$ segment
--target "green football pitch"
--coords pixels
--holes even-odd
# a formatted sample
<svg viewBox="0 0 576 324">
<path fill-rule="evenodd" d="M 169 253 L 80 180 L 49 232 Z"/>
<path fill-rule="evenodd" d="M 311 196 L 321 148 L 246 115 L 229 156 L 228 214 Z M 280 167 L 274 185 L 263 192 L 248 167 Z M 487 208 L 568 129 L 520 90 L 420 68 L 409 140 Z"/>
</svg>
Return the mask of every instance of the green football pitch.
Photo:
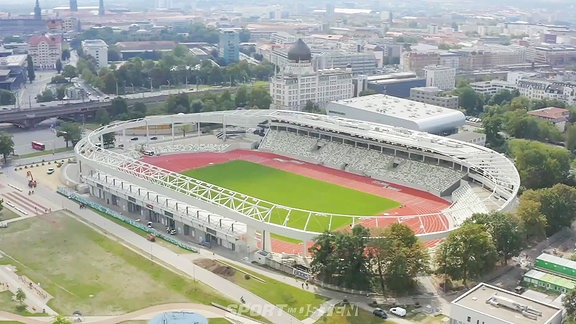
<svg viewBox="0 0 576 324">
<path fill-rule="evenodd" d="M 325 213 L 368 216 L 380 214 L 390 209 L 400 206 L 398 202 L 374 195 L 277 169 L 241 160 L 236 160 L 230 162 L 208 166 L 183 172 L 182 174 L 217 185 L 224 188 L 277 204 L 299 209 Z M 311 231 L 321 232 L 327 229 L 333 230 L 352 223 L 352 217 L 334 217 L 330 223 L 330 217 L 317 215 L 308 219 L 308 212 L 293 210 L 290 214 L 286 225 L 295 228 Z M 282 209 L 277 209 L 271 216 L 271 223 L 283 224 L 288 212 Z"/>
</svg>

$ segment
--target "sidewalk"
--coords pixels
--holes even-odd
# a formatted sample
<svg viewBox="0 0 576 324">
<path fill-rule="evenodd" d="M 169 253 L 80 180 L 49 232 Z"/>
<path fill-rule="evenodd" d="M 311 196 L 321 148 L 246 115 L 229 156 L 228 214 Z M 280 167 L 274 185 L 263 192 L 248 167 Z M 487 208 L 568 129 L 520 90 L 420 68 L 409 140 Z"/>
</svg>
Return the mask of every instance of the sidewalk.
<svg viewBox="0 0 576 324">
<path fill-rule="evenodd" d="M 153 245 L 154 253 L 153 257 L 172 267 L 178 269 L 190 277 L 200 281 L 210 286 L 224 295 L 238 302 L 241 295 L 246 301 L 246 306 L 251 307 L 254 311 L 269 310 L 268 314 L 261 314 L 270 320 L 275 323 L 301 323 L 299 320 L 272 304 L 252 293 L 232 283 L 209 271 L 195 265 L 188 259 L 183 256 L 179 255 L 160 245 Z M 125 228 L 107 219 L 88 209 L 79 209 L 78 204 L 73 202 L 43 186 L 39 186 L 36 190 L 36 195 L 45 197 L 51 202 L 53 211 L 59 210 L 63 208 L 71 211 L 80 218 L 92 224 L 115 237 L 140 250 L 141 254 L 150 257 L 141 251 L 150 251 L 151 247 L 151 243 L 144 238 Z M 14 184 L 22 187 L 26 184 L 26 180 L 12 170 L 6 173 Z"/>
</svg>

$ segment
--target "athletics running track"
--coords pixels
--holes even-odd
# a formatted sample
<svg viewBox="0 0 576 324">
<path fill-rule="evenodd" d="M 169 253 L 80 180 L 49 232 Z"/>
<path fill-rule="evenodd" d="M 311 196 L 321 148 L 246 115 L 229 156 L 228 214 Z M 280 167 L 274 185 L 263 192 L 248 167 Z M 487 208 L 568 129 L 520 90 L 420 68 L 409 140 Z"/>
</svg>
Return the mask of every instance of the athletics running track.
<svg viewBox="0 0 576 324">
<path fill-rule="evenodd" d="M 387 188 L 370 178 L 278 155 L 272 153 L 242 150 L 236 150 L 231 152 L 219 153 L 192 153 L 172 154 L 150 157 L 143 157 L 143 161 L 174 172 L 180 172 L 213 164 L 223 163 L 234 160 L 243 160 L 268 166 L 365 192 L 391 199 L 401 203 L 401 207 L 385 211 L 386 218 L 374 218 L 363 220 L 357 223 L 370 228 L 385 227 L 396 222 L 402 223 L 410 227 L 417 234 L 434 232 L 447 230 L 449 226 L 446 217 L 440 211 L 450 206 L 449 202 L 430 193 L 394 184 L 390 184 Z M 280 253 L 301 254 L 302 250 L 301 244 L 291 243 L 272 238 L 272 251 Z M 408 218 L 402 216 L 411 215 L 421 215 L 424 214 L 433 214 L 435 215 Z M 425 244 L 429 246 L 435 245 L 438 241 L 432 241 Z"/>
</svg>

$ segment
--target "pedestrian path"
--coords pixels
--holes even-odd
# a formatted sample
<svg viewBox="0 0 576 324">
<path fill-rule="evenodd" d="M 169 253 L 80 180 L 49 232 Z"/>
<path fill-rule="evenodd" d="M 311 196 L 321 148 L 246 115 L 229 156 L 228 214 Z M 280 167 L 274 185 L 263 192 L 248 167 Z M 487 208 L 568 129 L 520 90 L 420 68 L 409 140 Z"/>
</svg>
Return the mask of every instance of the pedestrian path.
<svg viewBox="0 0 576 324">
<path fill-rule="evenodd" d="M 2 265 L 0 268 L 0 282 L 4 288 L 7 288 L 14 296 L 19 288 L 25 293 L 26 297 L 24 303 L 31 312 L 44 312 L 50 315 L 56 315 L 57 313 L 48 306 L 47 303 L 52 297 L 47 294 L 37 283 L 34 283 L 25 277 L 17 274 L 12 266 L 6 265 Z"/>
</svg>

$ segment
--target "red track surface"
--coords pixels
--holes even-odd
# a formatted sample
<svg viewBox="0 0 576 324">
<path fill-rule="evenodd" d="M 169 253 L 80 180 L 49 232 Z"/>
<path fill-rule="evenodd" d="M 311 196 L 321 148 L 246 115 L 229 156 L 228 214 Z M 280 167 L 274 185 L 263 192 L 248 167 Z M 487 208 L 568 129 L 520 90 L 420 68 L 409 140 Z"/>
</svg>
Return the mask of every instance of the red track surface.
<svg viewBox="0 0 576 324">
<path fill-rule="evenodd" d="M 391 199 L 399 202 L 403 206 L 387 211 L 388 218 L 373 218 L 361 221 L 360 224 L 370 228 L 379 227 L 384 227 L 395 222 L 404 223 L 414 230 L 418 234 L 448 230 L 448 222 L 445 216 L 437 213 L 451 205 L 445 200 L 426 192 L 398 185 L 390 184 L 393 189 L 384 187 L 376 183 L 374 179 L 322 166 L 301 161 L 270 153 L 254 151 L 237 150 L 224 153 L 192 153 L 174 154 L 150 157 L 144 157 L 142 161 L 176 172 L 180 172 L 213 164 L 224 163 L 233 160 L 244 160 L 268 166 L 365 192 Z M 283 252 L 293 254 L 302 254 L 302 245 L 285 242 L 272 238 L 272 251 L 277 252 Z M 435 215 L 412 218 L 403 218 L 407 215 L 420 215 L 423 214 L 433 214 Z"/>
</svg>

